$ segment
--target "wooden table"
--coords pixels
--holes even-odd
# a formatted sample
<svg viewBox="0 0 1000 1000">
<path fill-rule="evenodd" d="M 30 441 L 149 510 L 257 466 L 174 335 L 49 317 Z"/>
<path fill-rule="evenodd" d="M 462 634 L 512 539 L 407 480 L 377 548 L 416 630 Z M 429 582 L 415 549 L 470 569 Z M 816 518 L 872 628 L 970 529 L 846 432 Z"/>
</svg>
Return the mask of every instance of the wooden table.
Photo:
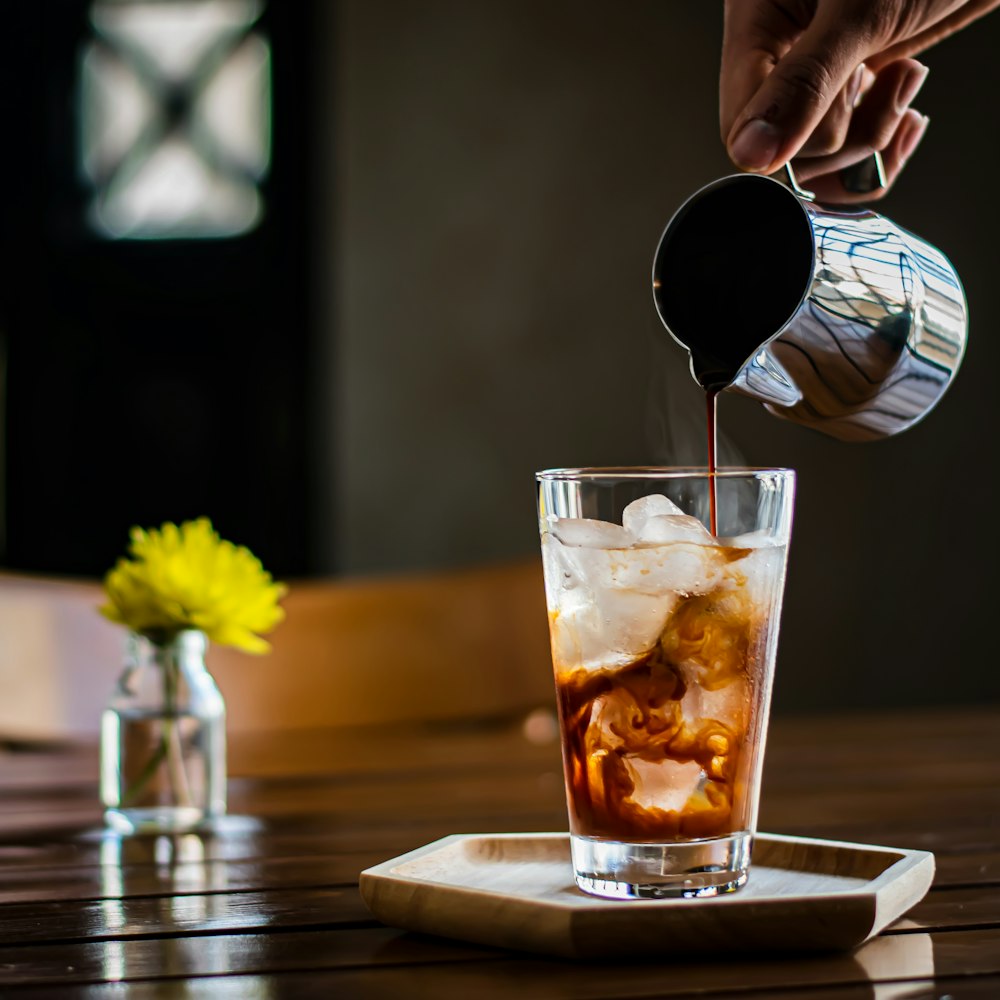
<svg viewBox="0 0 1000 1000">
<path fill-rule="evenodd" d="M 650 997 L 691 995 L 824 1000 L 1000 997 L 1000 707 L 936 712 L 775 721 L 768 754 L 761 829 L 932 850 L 938 865 L 936 884 L 925 900 L 886 933 L 850 955 L 589 965 L 544 959 L 400 932 L 371 920 L 356 890 L 359 870 L 452 832 L 564 830 L 565 816 L 557 747 L 545 739 L 548 720 L 535 718 L 533 743 L 519 720 L 463 727 L 311 731 L 241 742 L 231 748 L 230 820 L 219 835 L 119 839 L 101 832 L 94 747 L 7 750 L 0 753 L 0 997 L 340 997 Z"/>
</svg>

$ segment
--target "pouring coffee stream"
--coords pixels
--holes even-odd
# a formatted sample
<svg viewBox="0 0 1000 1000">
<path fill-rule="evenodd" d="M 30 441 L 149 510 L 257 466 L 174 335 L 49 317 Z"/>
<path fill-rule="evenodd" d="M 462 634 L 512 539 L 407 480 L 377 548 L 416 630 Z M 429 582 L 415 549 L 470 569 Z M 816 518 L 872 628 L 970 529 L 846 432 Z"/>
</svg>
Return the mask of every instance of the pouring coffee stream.
<svg viewBox="0 0 1000 1000">
<path fill-rule="evenodd" d="M 930 244 L 867 208 L 845 209 L 820 205 L 797 185 L 789 167 L 787 184 L 762 175 L 740 174 L 722 178 L 697 191 L 677 211 L 664 230 L 653 261 L 653 292 L 657 313 L 671 337 L 689 351 L 692 376 L 707 393 L 710 474 L 715 472 L 715 400 L 719 392 L 733 391 L 760 401 L 770 413 L 846 441 L 872 440 L 896 434 L 921 420 L 940 400 L 961 363 L 967 336 L 967 307 L 961 283 L 949 260 Z M 714 488 L 711 497 L 712 531 L 716 532 Z"/>
</svg>

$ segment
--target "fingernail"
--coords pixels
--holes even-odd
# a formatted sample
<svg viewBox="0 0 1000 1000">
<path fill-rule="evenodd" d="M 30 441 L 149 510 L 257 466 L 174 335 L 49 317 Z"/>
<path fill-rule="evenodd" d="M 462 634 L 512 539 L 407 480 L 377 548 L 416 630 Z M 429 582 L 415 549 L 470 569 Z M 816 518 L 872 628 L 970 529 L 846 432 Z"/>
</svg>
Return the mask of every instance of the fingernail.
<svg viewBox="0 0 1000 1000">
<path fill-rule="evenodd" d="M 913 153 L 926 132 L 930 119 L 924 115 L 919 124 L 914 125 L 907 133 L 904 137 L 900 147 L 900 156 L 903 161 L 908 160 Z"/>
<path fill-rule="evenodd" d="M 871 194 L 886 186 L 886 180 L 884 176 L 884 167 L 879 152 L 856 164 L 851 165 L 840 170 L 839 175 L 842 185 L 847 192 L 853 194 Z"/>
<path fill-rule="evenodd" d="M 734 162 L 745 171 L 765 171 L 776 158 L 781 139 L 779 131 L 772 125 L 763 119 L 755 118 L 748 121 L 744 124 L 730 144 L 729 153 Z"/>
<path fill-rule="evenodd" d="M 921 88 L 929 72 L 929 68 L 922 65 L 918 68 L 913 68 L 903 78 L 898 88 L 895 99 L 896 112 L 901 114 L 906 111 Z"/>
<path fill-rule="evenodd" d="M 863 81 L 862 86 L 863 94 L 859 96 L 858 101 L 859 105 L 863 98 L 873 86 L 876 79 L 876 74 L 864 64 L 862 64 L 863 70 Z"/>
<path fill-rule="evenodd" d="M 851 109 L 856 108 L 859 102 L 859 97 L 862 84 L 865 74 L 866 66 L 862 63 L 856 69 L 849 80 L 847 90 L 847 106 Z"/>
</svg>

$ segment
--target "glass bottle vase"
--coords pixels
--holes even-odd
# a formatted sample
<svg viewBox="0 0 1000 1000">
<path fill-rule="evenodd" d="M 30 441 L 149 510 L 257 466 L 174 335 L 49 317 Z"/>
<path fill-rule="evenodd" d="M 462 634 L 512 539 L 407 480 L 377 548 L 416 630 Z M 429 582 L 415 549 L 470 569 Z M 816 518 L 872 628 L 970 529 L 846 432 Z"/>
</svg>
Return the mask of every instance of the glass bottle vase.
<svg viewBox="0 0 1000 1000">
<path fill-rule="evenodd" d="M 102 716 L 100 790 L 107 826 L 124 833 L 185 831 L 196 828 L 226 812 L 226 782 L 225 708 L 223 699 L 204 662 L 207 640 L 201 631 L 186 630 L 160 645 L 139 635 L 128 635 L 124 670 Z"/>
</svg>

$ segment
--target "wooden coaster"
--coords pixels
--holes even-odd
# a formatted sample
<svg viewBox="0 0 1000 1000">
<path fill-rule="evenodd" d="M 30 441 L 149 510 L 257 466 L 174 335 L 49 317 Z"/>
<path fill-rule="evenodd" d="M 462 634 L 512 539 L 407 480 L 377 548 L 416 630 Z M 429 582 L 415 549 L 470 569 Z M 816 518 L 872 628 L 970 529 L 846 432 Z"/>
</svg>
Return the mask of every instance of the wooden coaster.
<svg viewBox="0 0 1000 1000">
<path fill-rule="evenodd" d="M 755 838 L 749 882 L 737 892 L 709 899 L 608 900 L 582 893 L 573 882 L 569 837 L 564 833 L 452 835 L 360 873 L 360 892 L 373 915 L 390 926 L 506 948 L 567 957 L 603 960 L 627 957 L 677 956 L 698 953 L 731 954 L 849 950 L 875 935 L 921 900 L 931 885 L 936 865 L 930 852 L 759 833 Z"/>
</svg>

